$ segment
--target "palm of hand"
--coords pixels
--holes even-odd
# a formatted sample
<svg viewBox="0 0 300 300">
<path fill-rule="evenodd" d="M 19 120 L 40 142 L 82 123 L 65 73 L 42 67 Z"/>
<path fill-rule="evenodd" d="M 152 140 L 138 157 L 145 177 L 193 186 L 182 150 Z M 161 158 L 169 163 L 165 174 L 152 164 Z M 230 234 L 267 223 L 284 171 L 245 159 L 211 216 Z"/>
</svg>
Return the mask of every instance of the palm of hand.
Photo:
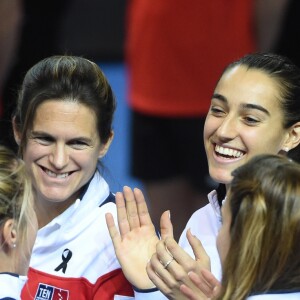
<svg viewBox="0 0 300 300">
<path fill-rule="evenodd" d="M 122 237 L 121 236 L 119 240 L 116 245 L 116 253 L 123 270 L 124 274 L 129 281 L 136 287 L 140 289 L 146 289 L 154 287 L 154 285 L 148 276 L 146 270 L 146 266 L 151 257 L 155 251 L 156 245 L 159 240 L 158 236 L 156 234 L 153 226 L 142 225 L 141 227 L 132 229 L 132 230 Z"/>
<path fill-rule="evenodd" d="M 147 275 L 146 268 L 148 262 L 156 249 L 156 245 L 159 240 L 149 214 L 146 202 L 142 193 L 139 189 L 132 189 L 124 186 L 123 193 L 116 193 L 116 200 L 119 231 L 116 226 L 112 215 L 108 213 L 106 216 L 106 220 L 110 235 L 112 239 L 116 254 L 124 274 L 129 282 L 136 287 L 140 289 L 146 289 L 154 287 L 154 285 Z"/>
</svg>

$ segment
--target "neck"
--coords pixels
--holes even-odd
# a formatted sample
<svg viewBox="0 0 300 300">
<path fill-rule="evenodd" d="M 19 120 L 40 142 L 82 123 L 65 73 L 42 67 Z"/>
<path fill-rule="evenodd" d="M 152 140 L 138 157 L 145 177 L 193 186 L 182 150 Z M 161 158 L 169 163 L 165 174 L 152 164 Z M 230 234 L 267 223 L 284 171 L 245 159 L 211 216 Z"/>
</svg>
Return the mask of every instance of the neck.
<svg viewBox="0 0 300 300">
<path fill-rule="evenodd" d="M 4 249 L 1 249 L 0 252 L 0 272 L 3 273 L 3 272 L 16 273 L 15 264 L 15 259 L 11 252 L 7 253 L 2 250 Z"/>
<path fill-rule="evenodd" d="M 38 227 L 39 229 L 43 227 L 49 223 L 55 218 L 61 214 L 72 205 L 75 201 L 76 200 L 55 203 L 48 201 L 41 201 L 37 200 L 35 204 L 35 209 L 37 217 L 38 223 Z"/>
</svg>

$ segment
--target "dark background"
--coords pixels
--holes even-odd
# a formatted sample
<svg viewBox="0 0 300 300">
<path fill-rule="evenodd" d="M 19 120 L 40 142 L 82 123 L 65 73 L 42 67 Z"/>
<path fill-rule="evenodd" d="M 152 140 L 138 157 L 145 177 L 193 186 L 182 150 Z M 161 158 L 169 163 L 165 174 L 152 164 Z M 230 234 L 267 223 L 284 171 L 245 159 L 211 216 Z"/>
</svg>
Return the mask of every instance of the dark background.
<svg viewBox="0 0 300 300">
<path fill-rule="evenodd" d="M 73 54 L 87 56 L 96 61 L 114 61 L 123 59 L 124 27 L 126 0 L 70 0 L 68 7 L 62 20 L 61 30 L 59 33 L 59 50 L 63 52 L 66 49 L 70 50 Z"/>
</svg>

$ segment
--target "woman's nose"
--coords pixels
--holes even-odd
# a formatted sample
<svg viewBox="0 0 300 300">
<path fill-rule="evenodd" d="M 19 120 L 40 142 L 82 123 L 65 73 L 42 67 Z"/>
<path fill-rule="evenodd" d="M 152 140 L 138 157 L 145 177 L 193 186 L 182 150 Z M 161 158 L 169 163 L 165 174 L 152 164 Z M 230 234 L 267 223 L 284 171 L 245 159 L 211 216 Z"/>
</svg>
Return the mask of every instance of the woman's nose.
<svg viewBox="0 0 300 300">
<path fill-rule="evenodd" d="M 69 156 L 66 148 L 65 145 L 55 145 L 53 148 L 52 152 L 50 155 L 50 161 L 53 166 L 57 169 L 62 169 L 68 164 L 69 160 Z"/>
<path fill-rule="evenodd" d="M 235 138 L 237 134 L 237 126 L 238 126 L 236 117 L 228 115 L 223 119 L 223 120 L 217 130 L 217 134 L 220 139 L 226 140 L 230 140 Z"/>
</svg>

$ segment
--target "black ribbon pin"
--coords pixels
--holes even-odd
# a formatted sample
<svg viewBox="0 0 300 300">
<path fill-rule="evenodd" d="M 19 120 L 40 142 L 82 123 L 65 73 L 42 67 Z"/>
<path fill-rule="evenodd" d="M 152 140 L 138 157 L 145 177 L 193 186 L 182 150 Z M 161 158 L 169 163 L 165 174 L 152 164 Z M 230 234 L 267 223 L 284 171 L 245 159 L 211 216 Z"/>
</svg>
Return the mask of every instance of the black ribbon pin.
<svg viewBox="0 0 300 300">
<path fill-rule="evenodd" d="M 54 270 L 57 271 L 58 271 L 62 269 L 62 272 L 65 273 L 67 267 L 67 263 L 68 263 L 72 256 L 72 251 L 66 248 L 66 250 L 65 248 L 62 254 L 62 263 Z"/>
</svg>

